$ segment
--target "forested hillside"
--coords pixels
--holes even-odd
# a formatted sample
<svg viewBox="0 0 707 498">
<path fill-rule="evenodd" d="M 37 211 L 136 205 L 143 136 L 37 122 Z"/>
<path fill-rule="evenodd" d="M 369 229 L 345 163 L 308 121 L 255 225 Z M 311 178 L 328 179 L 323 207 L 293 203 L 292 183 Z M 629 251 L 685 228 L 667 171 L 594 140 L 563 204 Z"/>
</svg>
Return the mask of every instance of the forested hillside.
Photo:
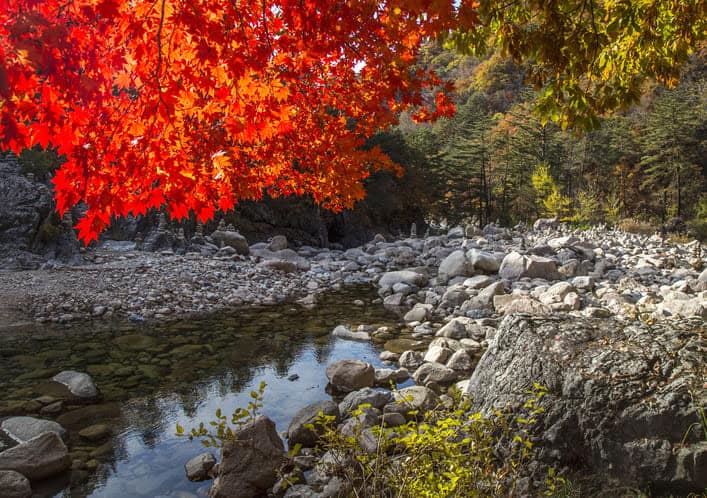
<svg viewBox="0 0 707 498">
<path fill-rule="evenodd" d="M 426 47 L 422 65 L 455 82 L 456 117 L 418 126 L 407 116 L 402 116 L 400 125 L 376 137 L 376 142 L 405 167 L 408 175 L 422 176 L 425 180 L 413 183 L 426 188 L 408 194 L 413 205 L 423 198 L 430 220 L 453 222 L 472 221 L 480 225 L 497 220 L 504 224 L 513 224 L 543 216 L 556 216 L 576 224 L 617 223 L 628 218 L 657 226 L 676 222 L 676 218 L 686 221 L 694 233 L 704 239 L 707 235 L 707 195 L 704 190 L 707 167 L 707 114 L 705 84 L 705 51 L 695 55 L 683 69 L 680 85 L 671 90 L 659 85 L 645 87 L 640 104 L 587 124 L 588 130 L 564 129 L 550 120 L 542 120 L 536 110 L 539 93 L 525 83 L 526 67 L 520 66 L 494 52 L 481 59 L 460 55 L 437 44 Z"/>
</svg>

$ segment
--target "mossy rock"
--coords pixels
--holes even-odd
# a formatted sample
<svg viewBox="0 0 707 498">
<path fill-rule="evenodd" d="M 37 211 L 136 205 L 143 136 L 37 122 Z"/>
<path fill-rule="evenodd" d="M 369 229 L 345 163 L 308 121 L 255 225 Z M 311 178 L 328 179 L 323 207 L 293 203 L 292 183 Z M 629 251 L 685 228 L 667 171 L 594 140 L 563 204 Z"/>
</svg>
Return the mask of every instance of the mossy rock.
<svg viewBox="0 0 707 498">
<path fill-rule="evenodd" d="M 426 347 L 425 342 L 409 338 L 397 338 L 388 341 L 384 344 L 383 348 L 388 351 L 399 354 L 405 352 L 403 351 L 412 350 L 417 351 L 422 350 Z"/>
<path fill-rule="evenodd" d="M 206 346 L 197 344 L 186 344 L 172 349 L 170 353 L 173 357 L 180 358 L 199 356 L 203 354 L 208 353 L 208 349 Z"/>
<path fill-rule="evenodd" d="M 92 441 L 100 441 L 105 439 L 111 435 L 112 431 L 108 425 L 104 424 L 94 424 L 79 431 L 79 436 L 87 440 Z"/>
<path fill-rule="evenodd" d="M 120 418 L 121 415 L 120 404 L 116 402 L 111 402 L 94 405 L 91 405 L 72 410 L 57 417 L 56 421 L 61 425 L 70 431 L 84 428 L 89 425 L 94 424 L 108 420 Z"/>
<path fill-rule="evenodd" d="M 138 334 L 129 334 L 118 337 L 113 340 L 113 343 L 121 349 L 131 351 L 143 351 L 156 345 L 158 341 L 154 337 Z"/>
<path fill-rule="evenodd" d="M 87 373 L 92 376 L 101 377 L 108 377 L 112 375 L 115 371 L 118 365 L 114 364 L 97 364 L 95 365 L 88 365 L 86 368 Z"/>
<path fill-rule="evenodd" d="M 51 378 L 62 370 L 59 368 L 54 367 L 52 368 L 44 368 L 31 371 L 20 375 L 15 378 L 16 381 L 23 381 Z"/>
<path fill-rule="evenodd" d="M 147 379 L 154 380 L 160 379 L 164 373 L 164 369 L 154 365 L 139 365 L 138 369 Z"/>
</svg>

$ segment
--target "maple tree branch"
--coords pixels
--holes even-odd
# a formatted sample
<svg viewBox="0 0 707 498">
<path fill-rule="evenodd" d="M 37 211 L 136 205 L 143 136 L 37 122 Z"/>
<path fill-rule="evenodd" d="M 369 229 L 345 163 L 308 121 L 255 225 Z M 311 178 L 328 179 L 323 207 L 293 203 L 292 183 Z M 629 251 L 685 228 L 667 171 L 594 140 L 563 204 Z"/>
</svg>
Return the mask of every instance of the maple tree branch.
<svg viewBox="0 0 707 498">
<path fill-rule="evenodd" d="M 272 47 L 271 40 L 267 24 L 266 1 L 264 0 L 261 1 L 262 9 L 262 16 L 263 26 L 266 38 L 267 43 L 270 50 L 272 51 Z"/>
<path fill-rule="evenodd" d="M 166 0 L 161 0 L 161 7 L 160 20 L 157 33 L 158 57 L 156 72 L 156 77 L 158 92 L 160 95 L 160 101 L 162 100 L 161 95 L 162 91 L 161 89 L 160 76 L 162 61 L 162 41 L 161 36 L 164 23 L 165 12 L 165 8 Z"/>
</svg>

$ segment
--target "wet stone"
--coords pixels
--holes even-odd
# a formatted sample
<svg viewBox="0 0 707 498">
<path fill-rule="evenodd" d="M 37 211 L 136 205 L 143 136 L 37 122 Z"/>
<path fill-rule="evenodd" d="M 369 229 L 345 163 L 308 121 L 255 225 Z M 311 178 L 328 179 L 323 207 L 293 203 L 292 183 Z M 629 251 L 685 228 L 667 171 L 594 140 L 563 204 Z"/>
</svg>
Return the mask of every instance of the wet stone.
<svg viewBox="0 0 707 498">
<path fill-rule="evenodd" d="M 386 342 L 383 347 L 386 350 L 395 353 L 400 354 L 408 350 L 421 350 L 425 348 L 425 343 L 421 341 L 413 339 L 403 338 L 396 338 L 398 339 L 393 339 Z"/>
<path fill-rule="evenodd" d="M 114 451 L 114 447 L 113 442 L 109 441 L 98 447 L 89 453 L 89 458 L 94 459 L 99 458 L 110 454 Z"/>
<path fill-rule="evenodd" d="M 120 404 L 114 402 L 95 405 L 91 405 L 72 410 L 62 414 L 57 418 L 57 422 L 69 430 L 79 430 L 93 424 L 110 419 L 121 417 Z"/>
<path fill-rule="evenodd" d="M 66 431 L 63 427 L 54 421 L 24 416 L 18 417 L 11 417 L 2 422 L 0 428 L 14 440 L 21 443 L 31 439 L 46 432 L 55 432 L 65 440 L 67 436 Z"/>
<path fill-rule="evenodd" d="M 32 494 L 29 480 L 23 475 L 18 472 L 11 470 L 0 470 L 0 491 L 2 494 L 3 498 L 31 498 Z"/>
<path fill-rule="evenodd" d="M 113 343 L 121 349 L 132 351 L 143 351 L 148 348 L 152 347 L 158 342 L 155 338 L 150 336 L 138 334 L 130 334 L 118 337 L 113 340 Z"/>
<path fill-rule="evenodd" d="M 102 440 L 106 438 L 111 435 L 111 430 L 109 426 L 105 424 L 96 424 L 85 428 L 79 431 L 79 435 L 83 438 L 90 441 L 98 441 Z"/>
</svg>

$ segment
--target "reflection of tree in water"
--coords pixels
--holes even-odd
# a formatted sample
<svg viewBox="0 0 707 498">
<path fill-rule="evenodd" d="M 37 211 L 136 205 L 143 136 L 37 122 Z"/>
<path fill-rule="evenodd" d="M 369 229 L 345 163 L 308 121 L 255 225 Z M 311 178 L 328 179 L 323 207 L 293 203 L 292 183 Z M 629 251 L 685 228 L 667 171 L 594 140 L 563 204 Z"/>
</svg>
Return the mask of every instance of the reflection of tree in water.
<svg viewBox="0 0 707 498">
<path fill-rule="evenodd" d="M 132 399 L 124 405 L 123 412 L 128 424 L 136 429 L 142 442 L 150 449 L 154 449 L 161 441 L 161 434 L 166 433 L 168 428 L 164 426 L 165 417 L 161 416 L 168 408 L 163 407 L 163 402 L 160 398 L 153 396 L 137 399 Z"/>
<path fill-rule="evenodd" d="M 333 343 L 329 342 L 323 343 L 316 341 L 314 344 L 314 349 L 315 357 L 318 363 L 327 363 L 329 357 L 333 351 Z"/>
</svg>

